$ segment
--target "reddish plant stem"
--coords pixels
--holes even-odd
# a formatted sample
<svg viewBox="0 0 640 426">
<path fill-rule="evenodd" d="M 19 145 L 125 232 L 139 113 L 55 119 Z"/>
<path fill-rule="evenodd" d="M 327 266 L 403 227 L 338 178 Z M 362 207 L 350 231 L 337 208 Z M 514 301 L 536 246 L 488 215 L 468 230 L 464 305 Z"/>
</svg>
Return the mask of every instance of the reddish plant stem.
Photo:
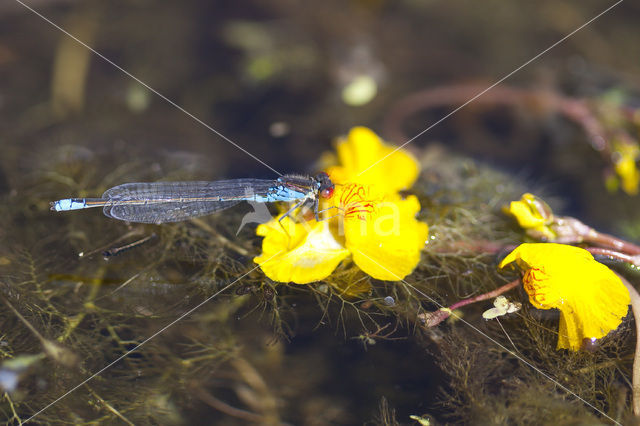
<svg viewBox="0 0 640 426">
<path fill-rule="evenodd" d="M 518 279 L 502 286 L 490 292 L 479 295 L 471 298 L 465 299 L 455 303 L 448 308 L 442 308 L 434 312 L 421 314 L 419 317 L 424 320 L 427 327 L 432 327 L 437 325 L 446 319 L 451 315 L 452 311 L 466 305 L 489 299 L 494 298 L 518 286 L 522 282 Z"/>
<path fill-rule="evenodd" d="M 475 100 L 474 104 L 482 103 L 487 104 L 517 106 L 524 106 L 535 112 L 550 113 L 558 113 L 579 125 L 587 136 L 592 147 L 601 154 L 606 161 L 610 162 L 611 151 L 607 141 L 608 134 L 585 100 L 566 97 L 549 91 L 519 88 L 502 85 L 493 88 Z M 397 141 L 406 140 L 406 135 L 401 131 L 402 124 L 407 118 L 420 111 L 442 106 L 462 104 L 486 90 L 485 86 L 472 84 L 468 85 L 455 85 L 438 87 L 417 92 L 406 97 L 396 104 L 386 118 L 383 126 L 386 136 Z"/>
<path fill-rule="evenodd" d="M 634 244 L 611 235 L 599 232 L 575 218 L 568 216 L 557 216 L 552 217 L 550 227 L 557 234 L 557 238 L 554 241 L 558 243 L 571 244 L 587 243 L 633 256 L 640 255 L 640 246 Z M 535 235 L 530 235 L 535 238 Z"/>
<path fill-rule="evenodd" d="M 510 252 L 518 246 L 516 245 L 506 245 L 488 240 L 471 240 L 467 241 L 457 241 L 449 243 L 437 244 L 426 246 L 431 253 L 446 254 L 450 254 L 467 253 L 493 255 L 503 252 Z"/>
<path fill-rule="evenodd" d="M 518 279 L 502 286 L 490 292 L 473 297 L 468 299 L 462 300 L 450 306 L 449 309 L 453 310 L 469 304 L 489 299 L 494 298 L 516 287 L 520 283 L 520 279 Z"/>
<path fill-rule="evenodd" d="M 604 256 L 610 259 L 624 262 L 628 263 L 632 265 L 638 265 L 639 261 L 640 261 L 637 257 L 622 253 L 609 249 L 594 247 L 590 247 L 585 249 L 591 253 L 591 254 L 596 255 Z"/>
<path fill-rule="evenodd" d="M 623 240 L 614 236 L 602 233 L 601 233 L 594 230 L 584 237 L 584 241 L 595 244 L 599 246 L 608 248 L 620 251 L 628 255 L 640 255 L 640 246 L 634 244 Z"/>
</svg>

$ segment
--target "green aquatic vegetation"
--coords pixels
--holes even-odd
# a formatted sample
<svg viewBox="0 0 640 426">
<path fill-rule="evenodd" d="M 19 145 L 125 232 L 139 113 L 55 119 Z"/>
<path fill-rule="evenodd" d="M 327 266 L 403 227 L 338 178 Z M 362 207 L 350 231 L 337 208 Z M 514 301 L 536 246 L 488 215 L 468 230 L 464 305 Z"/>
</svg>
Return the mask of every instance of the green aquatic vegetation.
<svg viewBox="0 0 640 426">
<path fill-rule="evenodd" d="M 480 336 L 467 335 L 461 325 L 451 328 L 438 343 L 437 348 L 443 356 L 438 357 L 453 380 L 446 390 L 447 397 L 442 402 L 453 419 L 482 418 L 488 423 L 507 423 L 511 422 L 534 423 L 576 418 L 592 423 L 596 418 L 576 399 L 566 394 L 562 396 L 552 382 L 542 379 L 537 371 L 522 363 L 515 363 L 507 351 L 502 350 Z M 551 333 L 541 333 L 541 329 L 553 330 L 552 321 L 537 319 L 537 312 L 523 312 L 524 317 L 513 320 L 503 320 L 501 325 L 494 324 L 485 330 L 488 336 L 499 341 L 512 350 L 518 347 L 519 354 L 550 377 L 554 378 L 588 402 L 617 420 L 623 417 L 623 401 L 628 398 L 628 390 L 621 380 L 621 369 L 628 375 L 630 349 L 624 349 L 628 334 L 624 332 L 612 337 L 596 353 L 567 353 L 554 350 L 556 342 Z M 460 356 L 446 356 L 447 352 L 458 351 Z M 513 345 L 504 338 L 507 331 Z"/>
<path fill-rule="evenodd" d="M 537 419 L 572 418 L 595 419 L 591 410 L 508 353 L 507 348 L 616 419 L 628 413 L 620 377 L 628 377 L 631 359 L 630 330 L 624 326 L 603 341 L 595 354 L 556 352 L 557 316 L 529 308 L 523 291 L 509 296 L 525 308 L 498 321 L 485 322 L 480 315 L 492 301 L 464 309 L 462 321 L 449 321 L 437 329 L 424 328 L 419 315 L 494 289 L 512 279 L 497 271 L 496 252 L 521 238 L 519 229 L 499 209 L 524 191 L 521 184 L 503 174 L 466 159 L 431 151 L 419 159 L 428 172 L 413 189 L 423 207 L 418 219 L 429 223 L 431 240 L 414 272 L 402 282 L 376 281 L 351 262 L 342 262 L 324 281 L 308 285 L 274 283 L 258 269 L 252 270 L 252 258 L 260 252 L 259 243 L 248 230 L 233 236 L 244 211 L 163 226 L 124 225 L 95 214 L 51 215 L 44 204 L 33 201 L 39 197 L 38 184 L 29 184 L 34 194 L 24 198 L 24 205 L 0 206 L 5 224 L 34 223 L 29 229 L 5 226 L 0 268 L 4 297 L 15 310 L 2 310 L 4 359 L 33 359 L 21 373 L 15 391 L 6 393 L 0 407 L 4 417 L 24 420 L 110 363 L 129 354 L 77 390 L 38 415 L 42 422 L 71 422 L 85 425 L 104 422 L 185 424 L 205 412 L 213 420 L 230 418 L 267 423 L 294 420 L 374 418 L 375 424 L 396 424 L 399 412 L 454 421 L 480 417 L 495 422 L 530 418 L 532 412 L 542 412 Z M 317 390 L 353 375 L 355 382 L 370 380 L 330 352 L 352 350 L 365 360 L 380 357 L 374 381 L 393 383 L 397 375 L 424 375 L 424 382 L 412 393 L 384 393 L 389 401 L 377 409 L 362 402 L 371 394 L 327 396 Z M 88 194 L 98 193 L 117 178 L 84 177 L 79 166 L 73 181 L 90 181 Z M 144 244 L 103 260 L 103 250 L 129 244 L 153 234 L 158 236 Z M 41 186 L 60 194 L 69 190 L 67 181 L 44 179 Z M 147 341 L 154 334 L 209 297 L 207 304 Z M 73 363 L 56 356 L 56 349 L 72 354 Z M 428 377 L 447 377 L 441 390 Z M 296 349 L 288 344 L 303 339 L 308 347 Z M 405 346 L 416 347 L 419 354 L 406 357 Z M 475 332 L 468 324 L 480 328 L 493 342 Z M 429 407 L 416 414 L 418 400 Z M 122 165 L 124 174 L 136 169 Z"/>
<path fill-rule="evenodd" d="M 221 8 L 202 2 L 128 2 L 118 5 L 53 1 L 38 3 L 38 11 L 160 92 L 227 141 L 219 139 L 16 3 L 4 5 L 0 43 L 2 132 L 0 171 L 0 373 L 1 378 L 0 419 L 15 425 L 47 407 L 34 421 L 43 424 L 360 424 L 379 424 L 604 422 L 606 416 L 631 424 L 633 320 L 629 317 L 587 353 L 557 351 L 559 313 L 533 309 L 515 271 L 497 272 L 501 258 L 521 242 L 534 242 L 500 208 L 529 190 L 546 198 L 558 214 L 573 215 L 596 229 L 629 238 L 639 235 L 637 198 L 625 196 L 638 191 L 638 119 L 632 95 L 610 91 L 606 98 L 585 99 L 637 74 L 633 15 L 625 1 L 575 36 L 569 32 L 594 15 L 593 2 L 489 2 L 499 13 L 478 14 L 471 2 L 256 2 Z M 266 175 L 254 159 L 283 172 L 310 172 L 328 165 L 309 166 L 330 139 L 355 122 L 373 125 L 397 144 L 409 140 L 422 167 L 421 178 L 397 197 L 415 196 L 419 205 L 411 219 L 429 226 L 429 245 L 415 249 L 402 282 L 380 281 L 380 271 L 358 266 L 354 249 L 341 264 L 303 285 L 273 282 L 253 263 L 263 247 L 252 225 L 235 234 L 244 209 L 162 227 L 111 222 L 96 211 L 54 216 L 47 202 L 66 196 L 95 196 L 124 181 L 201 180 Z M 507 297 L 523 309 L 486 322 L 481 316 L 494 302 L 481 296 L 515 282 Z M 344 105 L 339 91 L 366 75 L 378 84 L 366 106 Z M 423 319 L 434 310 L 478 299 L 453 313 L 438 327 L 426 328 Z M 515 70 L 516 65 L 566 34 L 570 39 Z M 451 152 L 482 158 L 512 171 L 504 174 Z M 636 266 L 611 261 L 612 268 L 635 280 Z M 471 86 L 447 86 L 456 80 L 481 82 Z M 488 86 L 510 70 L 509 82 Z M 598 413 L 576 397 L 580 396 L 604 412 Z M 233 150 L 230 141 L 254 157 Z"/>
</svg>

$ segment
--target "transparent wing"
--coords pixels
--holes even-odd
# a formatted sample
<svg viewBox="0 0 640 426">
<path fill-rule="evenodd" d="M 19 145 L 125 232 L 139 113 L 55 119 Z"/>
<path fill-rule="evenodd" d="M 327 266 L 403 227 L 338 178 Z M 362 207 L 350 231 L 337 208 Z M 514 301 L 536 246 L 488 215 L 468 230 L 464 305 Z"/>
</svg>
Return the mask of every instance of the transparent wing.
<svg viewBox="0 0 640 426">
<path fill-rule="evenodd" d="M 104 204 L 103 211 L 106 216 L 124 221 L 155 224 L 182 221 L 194 217 L 210 214 L 233 206 L 244 200 L 260 200 L 274 184 L 274 180 L 242 179 L 209 182 L 205 181 L 137 183 L 128 183 L 114 187 L 106 191 L 102 197 Z"/>
</svg>

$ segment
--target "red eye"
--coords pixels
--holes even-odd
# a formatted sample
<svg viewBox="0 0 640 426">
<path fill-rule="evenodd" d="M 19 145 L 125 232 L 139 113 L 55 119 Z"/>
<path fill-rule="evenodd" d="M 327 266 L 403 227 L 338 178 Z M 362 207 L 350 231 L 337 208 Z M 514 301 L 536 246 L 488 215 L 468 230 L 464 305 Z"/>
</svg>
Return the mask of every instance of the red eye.
<svg viewBox="0 0 640 426">
<path fill-rule="evenodd" d="M 332 186 L 322 190 L 320 193 L 320 197 L 327 199 L 331 198 L 334 192 L 334 187 Z"/>
</svg>

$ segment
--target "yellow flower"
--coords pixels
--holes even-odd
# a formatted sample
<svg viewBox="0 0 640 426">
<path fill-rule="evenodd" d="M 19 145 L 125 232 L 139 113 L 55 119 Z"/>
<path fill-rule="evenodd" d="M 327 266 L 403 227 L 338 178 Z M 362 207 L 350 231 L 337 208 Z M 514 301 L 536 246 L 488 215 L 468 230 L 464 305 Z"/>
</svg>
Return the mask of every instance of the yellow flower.
<svg viewBox="0 0 640 426">
<path fill-rule="evenodd" d="M 640 147 L 635 143 L 631 142 L 629 143 L 614 143 L 614 151 L 612 156 L 614 159 L 614 167 L 622 188 L 628 195 L 637 195 L 640 181 L 640 173 L 635 162 L 640 158 Z"/>
<path fill-rule="evenodd" d="M 327 278 L 338 264 L 349 257 L 363 271 L 374 278 L 382 280 L 399 280 L 411 273 L 419 261 L 421 251 L 428 237 L 428 225 L 414 218 L 421 208 L 416 196 L 401 197 L 397 191 L 411 186 L 419 174 L 417 161 L 404 151 L 393 152 L 393 147 L 386 145 L 369 129 L 359 127 L 352 129 L 346 140 L 342 140 L 337 147 L 339 165 L 332 165 L 327 171 L 336 186 L 333 196 L 328 200 L 322 200 L 320 210 L 329 209 L 323 214 L 332 218 L 318 222 L 311 220 L 296 223 L 287 217 L 279 225 L 278 218 L 258 227 L 257 234 L 264 237 L 262 255 L 254 259 L 270 279 L 283 282 L 307 283 Z M 382 166 L 369 167 L 383 159 Z"/>
<path fill-rule="evenodd" d="M 560 310 L 560 321 L 557 348 L 577 351 L 581 348 L 584 339 L 599 339 L 618 327 L 622 320 L 626 316 L 630 299 L 629 293 L 620 279 L 606 266 L 597 262 L 588 251 L 574 246 L 551 243 L 539 243 L 535 244 L 522 244 L 509 254 L 500 264 L 500 269 L 514 261 L 524 270 L 523 283 L 531 302 L 536 308 L 543 309 L 556 308 Z"/>
<path fill-rule="evenodd" d="M 338 165 L 332 165 L 326 170 L 334 183 L 340 184 L 354 182 L 364 185 L 370 185 L 375 186 L 377 191 L 387 194 L 410 188 L 415 182 L 420 172 L 419 164 L 415 158 L 403 150 L 394 151 L 397 147 L 387 145 L 370 129 L 363 127 L 356 127 L 351 130 L 346 138 L 339 139 L 336 148 Z"/>
<path fill-rule="evenodd" d="M 502 211 L 515 217 L 519 224 L 531 236 L 546 241 L 554 241 L 557 236 L 551 227 L 554 221 L 554 218 L 550 208 L 544 201 L 530 193 L 524 193 L 519 201 L 512 201 L 507 209 L 505 206 Z"/>
<path fill-rule="evenodd" d="M 292 282 L 303 284 L 320 280 L 328 276 L 338 265 L 342 260 L 349 256 L 349 252 L 334 236 L 330 229 L 330 221 L 318 221 L 312 220 L 308 222 L 296 223 L 288 217 L 279 222 L 280 216 L 265 224 L 259 225 L 256 231 L 258 236 L 264 236 L 262 254 L 253 260 L 261 266 L 265 274 L 274 281 L 283 282 Z"/>
</svg>

